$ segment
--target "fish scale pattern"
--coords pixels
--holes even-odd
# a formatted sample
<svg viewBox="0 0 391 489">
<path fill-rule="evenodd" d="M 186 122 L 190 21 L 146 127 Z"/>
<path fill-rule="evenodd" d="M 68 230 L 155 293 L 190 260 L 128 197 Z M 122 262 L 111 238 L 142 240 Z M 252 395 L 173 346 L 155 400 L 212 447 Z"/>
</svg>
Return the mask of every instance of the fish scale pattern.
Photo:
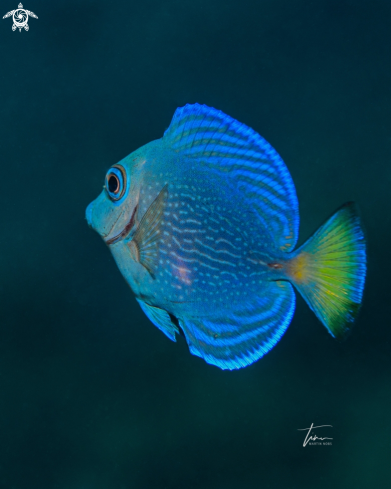
<svg viewBox="0 0 391 489">
<path fill-rule="evenodd" d="M 298 203 L 293 181 L 284 162 L 272 146 L 255 131 L 220 111 L 200 104 L 188 105 L 176 110 L 171 123 L 164 135 L 165 141 L 177 152 L 186 157 L 195 159 L 208 170 L 221 177 L 234 179 L 237 189 L 244 195 L 247 202 L 257 213 L 260 223 L 268 232 L 278 250 L 291 251 L 297 242 L 299 221 Z"/>
</svg>

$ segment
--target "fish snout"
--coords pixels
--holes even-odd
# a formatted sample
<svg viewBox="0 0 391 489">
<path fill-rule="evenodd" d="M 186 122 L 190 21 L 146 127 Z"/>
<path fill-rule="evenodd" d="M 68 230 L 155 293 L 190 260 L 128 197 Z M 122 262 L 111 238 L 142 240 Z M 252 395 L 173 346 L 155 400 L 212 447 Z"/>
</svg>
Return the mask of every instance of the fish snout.
<svg viewBox="0 0 391 489">
<path fill-rule="evenodd" d="M 91 202 L 88 206 L 86 210 L 85 215 L 87 222 L 89 226 L 89 227 L 93 228 L 92 219 L 92 214 L 94 202 Z"/>
</svg>

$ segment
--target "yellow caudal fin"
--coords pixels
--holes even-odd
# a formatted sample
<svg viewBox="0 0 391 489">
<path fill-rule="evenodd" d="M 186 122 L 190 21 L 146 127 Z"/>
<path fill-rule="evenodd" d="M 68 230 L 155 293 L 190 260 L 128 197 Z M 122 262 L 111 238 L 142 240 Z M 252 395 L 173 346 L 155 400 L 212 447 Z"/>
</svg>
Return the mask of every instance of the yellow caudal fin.
<svg viewBox="0 0 391 489">
<path fill-rule="evenodd" d="M 366 272 L 366 248 L 365 239 L 354 203 L 347 203 L 338 210 L 300 249 L 295 252 L 287 267 L 288 277 L 300 292 L 308 304 L 333 337 L 343 338 L 350 329 L 361 305 Z"/>
</svg>

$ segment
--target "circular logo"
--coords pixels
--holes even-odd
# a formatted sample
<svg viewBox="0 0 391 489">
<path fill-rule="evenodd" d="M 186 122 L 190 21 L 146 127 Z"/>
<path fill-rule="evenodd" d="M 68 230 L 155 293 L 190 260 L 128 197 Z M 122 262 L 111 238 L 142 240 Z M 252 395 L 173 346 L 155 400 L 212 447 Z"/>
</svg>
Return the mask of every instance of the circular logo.
<svg viewBox="0 0 391 489">
<path fill-rule="evenodd" d="M 18 8 L 13 14 L 13 19 L 14 23 L 17 28 L 22 28 L 26 26 L 28 21 L 28 16 L 27 12 L 23 9 Z"/>
</svg>

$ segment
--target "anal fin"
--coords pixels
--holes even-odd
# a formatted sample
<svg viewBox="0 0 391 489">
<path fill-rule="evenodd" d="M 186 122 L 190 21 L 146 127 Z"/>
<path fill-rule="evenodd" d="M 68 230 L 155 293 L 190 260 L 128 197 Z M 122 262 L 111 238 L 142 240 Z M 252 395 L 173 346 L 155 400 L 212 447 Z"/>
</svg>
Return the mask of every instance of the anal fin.
<svg viewBox="0 0 391 489">
<path fill-rule="evenodd" d="M 275 346 L 286 330 L 292 318 L 295 306 L 295 297 L 292 285 L 284 281 L 265 283 L 262 295 L 252 303 L 239 303 L 230 311 L 216 311 L 215 316 L 202 318 L 196 317 L 179 319 L 179 324 L 183 330 L 191 353 L 202 358 L 208 363 L 223 369 L 233 370 L 245 367 L 258 360 Z"/>
</svg>

